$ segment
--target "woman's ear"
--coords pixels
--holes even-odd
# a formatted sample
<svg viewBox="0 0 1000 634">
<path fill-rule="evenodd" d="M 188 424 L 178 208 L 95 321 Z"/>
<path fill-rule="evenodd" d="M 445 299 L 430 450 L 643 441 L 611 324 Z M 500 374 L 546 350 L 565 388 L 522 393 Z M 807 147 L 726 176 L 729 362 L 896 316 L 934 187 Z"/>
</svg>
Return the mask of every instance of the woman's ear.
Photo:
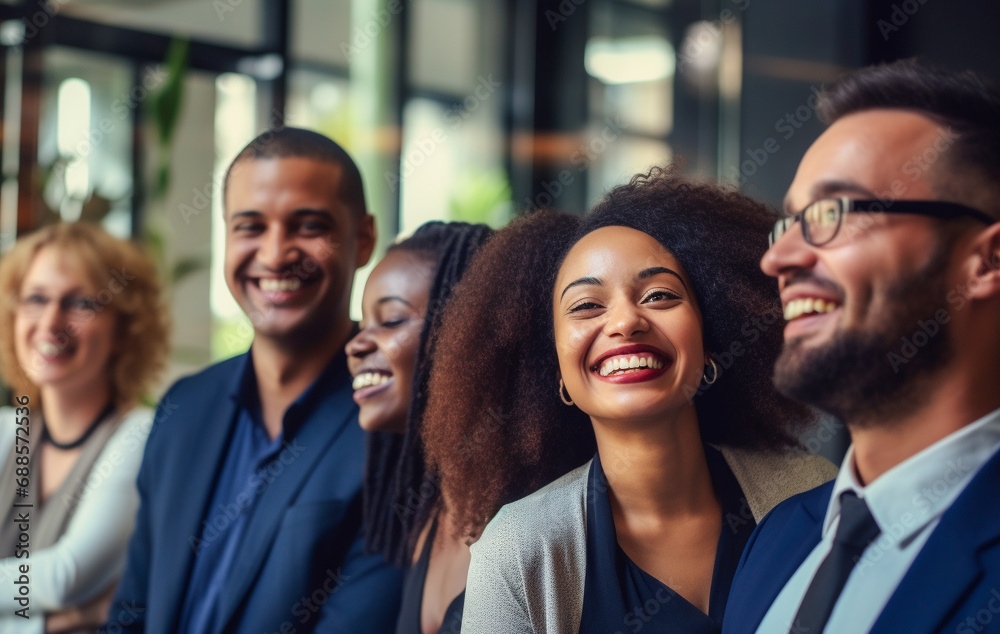
<svg viewBox="0 0 1000 634">
<path fill-rule="evenodd" d="M 969 273 L 966 282 L 967 296 L 974 299 L 986 299 L 1000 297 L 1000 222 L 996 222 L 980 234 L 973 242 L 970 251 L 970 257 L 968 261 Z"/>
</svg>

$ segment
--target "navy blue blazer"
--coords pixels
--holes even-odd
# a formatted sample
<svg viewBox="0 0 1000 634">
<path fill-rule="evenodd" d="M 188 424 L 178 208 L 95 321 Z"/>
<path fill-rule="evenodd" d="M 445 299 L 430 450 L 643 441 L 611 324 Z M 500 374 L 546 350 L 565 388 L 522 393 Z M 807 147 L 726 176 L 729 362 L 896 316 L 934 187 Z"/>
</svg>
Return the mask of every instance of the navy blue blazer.
<svg viewBox="0 0 1000 634">
<path fill-rule="evenodd" d="M 946 512 L 891 597 L 870 632 L 876 634 L 947 632 L 953 634 L 1000 632 L 1000 453 L 988 461 Z M 734 580 L 724 619 L 723 634 L 739 634 L 754 632 L 786 583 L 821 539 L 821 529 L 833 487 L 831 482 L 784 501 L 764 518 L 748 542 Z"/>
<path fill-rule="evenodd" d="M 220 596 L 223 632 L 283 633 L 326 632 L 392 632 L 400 600 L 402 573 L 386 564 L 380 555 L 364 555 L 360 497 L 365 450 L 344 355 L 339 354 L 330 362 L 341 367 L 331 390 L 318 401 L 313 412 L 296 434 L 282 472 L 263 490 L 247 526 L 230 576 L 234 581 Z M 109 614 L 106 631 L 165 633 L 177 631 L 190 572 L 215 482 L 237 414 L 237 405 L 231 397 L 250 353 L 220 363 L 175 383 L 162 399 L 148 440 L 137 484 L 141 500 L 134 533 L 129 545 L 126 568 Z"/>
</svg>

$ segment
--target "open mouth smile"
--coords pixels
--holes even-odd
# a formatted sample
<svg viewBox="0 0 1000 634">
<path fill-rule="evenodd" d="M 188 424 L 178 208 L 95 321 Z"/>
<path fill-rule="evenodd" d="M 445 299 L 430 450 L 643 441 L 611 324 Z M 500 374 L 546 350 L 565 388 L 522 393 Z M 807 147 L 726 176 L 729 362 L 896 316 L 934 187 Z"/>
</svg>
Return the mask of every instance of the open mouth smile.
<svg viewBox="0 0 1000 634">
<path fill-rule="evenodd" d="M 359 405 L 364 400 L 381 392 L 387 389 L 392 382 L 393 376 L 391 372 L 387 370 L 374 370 L 370 369 L 359 372 L 354 378 L 352 384 L 354 391 L 353 398 Z"/>
<path fill-rule="evenodd" d="M 271 278 L 261 278 L 257 280 L 258 285 L 261 290 L 265 292 L 293 292 L 299 289 L 302 285 L 302 279 L 295 277 L 290 278 L 277 279 Z"/>
<path fill-rule="evenodd" d="M 36 350 L 42 357 L 48 361 L 53 361 L 70 357 L 75 350 L 71 347 L 61 347 L 54 343 L 47 341 L 43 341 L 36 346 Z"/>
<path fill-rule="evenodd" d="M 389 371 L 382 370 L 376 371 L 365 371 L 360 373 L 354 377 L 352 386 L 356 390 L 370 386 L 378 386 L 386 383 L 393 377 Z"/>
<path fill-rule="evenodd" d="M 603 356 L 591 367 L 591 371 L 602 380 L 614 383 L 630 383 L 650 380 L 663 374 L 672 363 L 672 359 L 662 352 L 651 346 L 639 345 L 621 347 L 611 351 Z"/>
<path fill-rule="evenodd" d="M 811 297 L 801 297 L 792 300 L 787 303 L 784 308 L 784 319 L 789 322 L 804 316 L 829 313 L 840 307 L 840 303 L 833 300 Z"/>
<path fill-rule="evenodd" d="M 303 278 L 299 276 L 292 275 L 287 277 L 276 278 L 272 277 L 248 277 L 248 282 L 253 286 L 270 302 L 274 304 L 280 304 L 289 302 L 302 295 L 319 278 Z"/>
<path fill-rule="evenodd" d="M 599 370 L 600 375 L 604 377 L 612 375 L 624 374 L 642 369 L 660 369 L 665 364 L 654 355 L 646 353 L 638 355 L 614 357 L 603 362 Z"/>
</svg>

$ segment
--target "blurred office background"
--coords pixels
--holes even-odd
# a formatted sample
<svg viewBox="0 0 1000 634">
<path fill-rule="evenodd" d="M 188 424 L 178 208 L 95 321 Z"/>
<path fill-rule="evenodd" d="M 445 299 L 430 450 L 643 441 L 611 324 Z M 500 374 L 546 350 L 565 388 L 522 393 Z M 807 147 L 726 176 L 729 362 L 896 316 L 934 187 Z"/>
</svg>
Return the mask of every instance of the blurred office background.
<svg viewBox="0 0 1000 634">
<path fill-rule="evenodd" d="M 547 205 L 581 213 L 608 188 L 653 165 L 683 156 L 688 172 L 735 182 L 751 194 L 778 205 L 802 153 L 822 129 L 812 110 L 814 90 L 852 67 L 918 55 L 957 69 L 971 68 L 996 78 L 1000 3 L 990 0 L 135 0 L 0 0 L 0 102 L 2 106 L 0 252 L 18 236 L 55 219 L 98 219 L 114 233 L 145 241 L 169 282 L 175 330 L 174 375 L 246 349 L 253 332 L 231 299 L 222 278 L 221 174 L 238 149 L 269 126 L 288 125 L 317 129 L 344 144 L 362 166 L 371 211 L 378 219 L 381 246 L 430 219 L 459 219 L 501 225 L 525 209 Z"/>
</svg>

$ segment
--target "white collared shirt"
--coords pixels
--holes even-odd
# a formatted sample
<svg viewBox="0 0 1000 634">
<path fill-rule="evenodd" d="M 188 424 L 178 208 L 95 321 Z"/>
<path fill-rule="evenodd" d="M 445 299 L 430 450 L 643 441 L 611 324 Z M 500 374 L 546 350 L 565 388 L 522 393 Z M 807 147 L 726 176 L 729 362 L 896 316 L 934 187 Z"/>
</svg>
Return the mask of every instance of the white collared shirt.
<svg viewBox="0 0 1000 634">
<path fill-rule="evenodd" d="M 887 471 L 866 487 L 860 486 L 855 475 L 853 445 L 848 450 L 835 483 L 822 529 L 822 539 L 788 581 L 766 614 L 757 630 L 759 634 L 787 634 L 808 586 L 820 565 L 830 551 L 840 516 L 840 495 L 851 490 L 867 503 L 881 531 L 879 537 L 870 544 L 852 571 L 825 628 L 824 632 L 856 634 L 870 630 L 919 552 L 939 522 L 941 516 L 953 503 L 980 469 L 1000 448 L 1000 408 L 930 446 Z"/>
</svg>

